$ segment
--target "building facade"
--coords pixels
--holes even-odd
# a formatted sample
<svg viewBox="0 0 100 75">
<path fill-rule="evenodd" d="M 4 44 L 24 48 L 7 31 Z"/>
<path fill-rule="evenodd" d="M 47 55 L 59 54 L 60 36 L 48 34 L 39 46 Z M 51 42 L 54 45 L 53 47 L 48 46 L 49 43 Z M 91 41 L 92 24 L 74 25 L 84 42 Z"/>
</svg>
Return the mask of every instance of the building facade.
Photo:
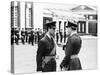
<svg viewBox="0 0 100 75">
<path fill-rule="evenodd" d="M 77 14 L 81 14 L 84 15 L 85 19 L 83 20 L 79 20 L 78 27 L 78 31 L 77 29 L 78 33 L 83 34 L 89 35 L 93 35 L 97 36 L 97 22 L 98 24 L 97 16 L 98 16 L 97 12 L 97 8 L 92 6 L 91 8 L 91 6 L 81 5 L 79 6 L 78 6 L 74 8 L 71 9 L 71 11 Z"/>
<path fill-rule="evenodd" d="M 60 32 L 66 32 L 66 27 L 68 20 L 68 19 L 72 18 L 76 18 L 74 17 L 81 15 L 85 18 L 84 19 L 80 18 L 78 20 L 78 27 L 77 32 L 81 35 L 93 35 L 97 36 L 97 26 L 98 22 L 97 17 L 98 16 L 97 11 L 97 7 L 92 6 L 80 5 L 74 6 L 70 8 L 66 8 L 67 6 L 68 5 L 63 6 L 61 5 L 57 6 L 53 4 L 40 3 L 26 2 L 13 1 L 12 3 L 11 1 L 11 28 L 18 28 L 20 29 L 24 28 L 25 30 L 30 29 L 30 30 L 32 29 L 36 30 L 34 29 L 41 29 L 42 31 L 47 30 L 47 26 L 46 28 L 45 23 L 47 23 L 51 21 L 55 21 L 57 22 L 56 25 L 56 30 Z"/>
<path fill-rule="evenodd" d="M 18 29 L 20 29 L 20 2 L 16 2 L 12 1 L 11 4 L 11 28 Z"/>
</svg>

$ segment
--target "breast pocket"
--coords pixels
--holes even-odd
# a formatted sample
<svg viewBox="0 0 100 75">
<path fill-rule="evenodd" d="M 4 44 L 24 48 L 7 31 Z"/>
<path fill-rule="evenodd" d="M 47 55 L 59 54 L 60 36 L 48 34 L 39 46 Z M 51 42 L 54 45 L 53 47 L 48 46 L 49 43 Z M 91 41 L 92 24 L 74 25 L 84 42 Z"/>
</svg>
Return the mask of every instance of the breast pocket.
<svg viewBox="0 0 100 75">
<path fill-rule="evenodd" d="M 53 47 L 49 46 L 48 45 L 46 53 L 47 52 L 49 55 L 50 53 L 52 49 L 52 48 Z"/>
<path fill-rule="evenodd" d="M 48 45 L 47 50 L 50 50 L 52 48 L 49 46 Z"/>
</svg>

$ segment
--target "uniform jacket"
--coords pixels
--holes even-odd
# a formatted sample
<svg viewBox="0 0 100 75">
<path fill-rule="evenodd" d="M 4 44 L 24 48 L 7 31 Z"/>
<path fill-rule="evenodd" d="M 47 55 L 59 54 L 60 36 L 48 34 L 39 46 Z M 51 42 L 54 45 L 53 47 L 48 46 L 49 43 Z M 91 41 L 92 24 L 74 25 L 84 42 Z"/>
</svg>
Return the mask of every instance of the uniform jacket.
<svg viewBox="0 0 100 75">
<path fill-rule="evenodd" d="M 42 71 L 42 63 L 43 59 L 42 61 L 43 57 L 48 56 L 50 56 L 50 54 L 52 50 L 54 47 L 54 43 L 52 43 L 50 38 L 46 35 L 47 36 L 45 36 L 40 40 L 38 44 L 37 57 L 36 59 L 37 63 L 37 71 Z M 55 54 L 53 55 L 56 55 L 56 51 Z"/>
<path fill-rule="evenodd" d="M 74 67 L 71 67 L 71 69 L 77 69 L 81 67 L 79 59 L 74 61 L 74 63 L 73 64 L 70 64 L 73 61 L 71 60 L 71 55 L 77 55 L 79 52 L 81 47 L 81 43 L 82 43 L 82 41 L 79 35 L 78 34 L 73 34 L 73 35 L 69 36 L 67 43 L 66 43 L 65 56 L 62 62 L 61 65 L 60 65 L 61 67 L 68 67 L 69 65 L 71 65 L 71 66 L 74 65 Z M 78 68 L 76 68 L 77 66 Z M 74 64 L 75 64 L 75 65 Z"/>
</svg>

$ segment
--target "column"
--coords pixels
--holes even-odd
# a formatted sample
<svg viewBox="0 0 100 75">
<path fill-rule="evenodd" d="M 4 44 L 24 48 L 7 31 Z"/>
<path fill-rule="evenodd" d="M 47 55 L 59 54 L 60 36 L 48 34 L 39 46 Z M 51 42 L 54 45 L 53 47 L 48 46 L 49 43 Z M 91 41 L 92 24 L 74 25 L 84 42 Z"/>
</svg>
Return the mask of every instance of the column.
<svg viewBox="0 0 100 75">
<path fill-rule="evenodd" d="M 20 3 L 18 1 L 14 1 L 12 2 L 11 3 L 11 26 L 14 28 L 20 28 Z"/>
<path fill-rule="evenodd" d="M 88 34 L 88 15 L 86 15 L 86 34 Z"/>
<path fill-rule="evenodd" d="M 21 2 L 20 5 L 21 10 L 20 11 L 21 15 L 20 19 L 21 23 L 21 29 L 24 28 L 25 30 L 25 2 Z"/>
<path fill-rule="evenodd" d="M 30 3 L 27 2 L 25 5 L 25 28 L 32 28 L 32 3 L 28 2 Z"/>
</svg>

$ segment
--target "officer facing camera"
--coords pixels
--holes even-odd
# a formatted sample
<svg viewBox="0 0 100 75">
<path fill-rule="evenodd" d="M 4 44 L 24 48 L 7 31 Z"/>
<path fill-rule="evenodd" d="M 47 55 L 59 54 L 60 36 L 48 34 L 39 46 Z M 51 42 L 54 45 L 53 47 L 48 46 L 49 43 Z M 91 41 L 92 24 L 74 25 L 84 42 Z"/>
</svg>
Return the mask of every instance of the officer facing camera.
<svg viewBox="0 0 100 75">
<path fill-rule="evenodd" d="M 37 54 L 36 58 L 37 62 L 37 71 L 40 72 L 51 72 L 56 71 L 56 59 L 55 61 L 56 57 L 56 47 L 54 37 L 55 33 L 56 23 L 55 21 L 51 22 L 46 24 L 47 28 L 47 32 L 48 31 L 44 37 L 39 41 L 38 46 Z"/>
</svg>

